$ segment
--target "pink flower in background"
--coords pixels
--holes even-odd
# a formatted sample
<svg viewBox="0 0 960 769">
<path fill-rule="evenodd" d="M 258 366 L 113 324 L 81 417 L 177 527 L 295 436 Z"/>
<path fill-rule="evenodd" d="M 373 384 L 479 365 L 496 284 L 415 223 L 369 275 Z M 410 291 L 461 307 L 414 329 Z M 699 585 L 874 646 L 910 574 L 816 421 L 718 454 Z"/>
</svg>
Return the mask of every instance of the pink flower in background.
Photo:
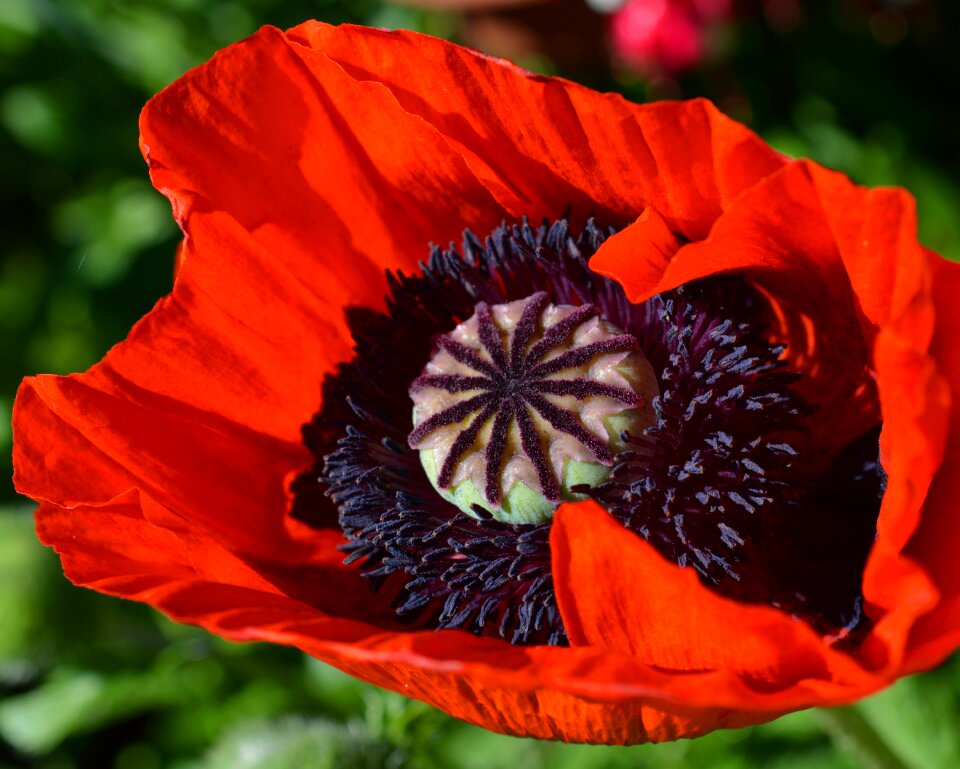
<svg viewBox="0 0 960 769">
<path fill-rule="evenodd" d="M 615 56 L 627 65 L 644 73 L 654 71 L 681 72 L 699 64 L 707 50 L 707 29 L 730 16 L 732 9 L 731 0 L 627 0 L 611 15 L 610 40 Z"/>
</svg>

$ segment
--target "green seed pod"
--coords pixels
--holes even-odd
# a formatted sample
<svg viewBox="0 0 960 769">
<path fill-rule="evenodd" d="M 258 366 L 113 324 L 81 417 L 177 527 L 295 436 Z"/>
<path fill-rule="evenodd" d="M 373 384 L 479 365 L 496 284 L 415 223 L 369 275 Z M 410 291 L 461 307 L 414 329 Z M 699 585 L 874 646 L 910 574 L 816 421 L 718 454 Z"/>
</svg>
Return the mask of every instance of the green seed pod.
<svg viewBox="0 0 960 769">
<path fill-rule="evenodd" d="M 622 444 L 621 432 L 637 434 L 654 422 L 652 401 L 657 393 L 656 377 L 634 338 L 598 316 L 594 306 L 549 305 L 543 293 L 494 307 L 478 303 L 475 314 L 442 339 L 420 377 L 411 385 L 414 429 L 408 442 L 418 450 L 427 475 L 440 495 L 468 514 L 478 515 L 476 507 L 509 524 L 531 524 L 546 521 L 561 502 L 585 498 L 573 489 L 596 486 L 605 479 Z"/>
</svg>

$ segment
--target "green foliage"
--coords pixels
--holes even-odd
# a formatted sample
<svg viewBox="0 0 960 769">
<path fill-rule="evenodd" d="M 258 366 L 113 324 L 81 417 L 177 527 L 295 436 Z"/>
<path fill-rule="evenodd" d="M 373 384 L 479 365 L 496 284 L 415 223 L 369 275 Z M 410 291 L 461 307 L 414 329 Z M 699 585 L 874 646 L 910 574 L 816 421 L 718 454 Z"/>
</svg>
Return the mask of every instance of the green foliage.
<svg viewBox="0 0 960 769">
<path fill-rule="evenodd" d="M 960 661 L 955 659 L 936 675 L 917 676 L 903 680 L 893 687 L 861 703 L 858 709 L 873 727 L 884 737 L 891 749 L 917 769 L 950 769 L 956 766 L 960 754 Z"/>
<path fill-rule="evenodd" d="M 388 766 L 401 767 L 401 758 L 393 753 L 389 743 L 377 741 L 359 724 L 341 725 L 324 721 L 289 717 L 282 719 L 243 724 L 229 731 L 209 754 L 202 765 L 203 769 L 377 769 Z"/>
<path fill-rule="evenodd" d="M 88 733 L 147 710 L 190 706 L 194 701 L 213 696 L 219 673 L 216 665 L 201 661 L 171 669 L 165 665 L 128 673 L 105 673 L 61 667 L 53 671 L 41 685 L 23 694 L 7 698 L 0 706 L 0 734 L 11 745 L 23 753 L 36 754 L 48 753 L 69 737 Z"/>
</svg>

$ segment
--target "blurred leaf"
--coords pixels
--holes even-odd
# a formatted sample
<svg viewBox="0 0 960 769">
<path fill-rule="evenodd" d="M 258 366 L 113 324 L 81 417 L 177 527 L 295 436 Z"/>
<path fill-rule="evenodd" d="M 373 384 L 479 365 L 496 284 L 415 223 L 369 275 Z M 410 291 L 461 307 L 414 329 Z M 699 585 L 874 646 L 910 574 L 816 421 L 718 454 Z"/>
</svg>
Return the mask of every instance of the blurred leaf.
<svg viewBox="0 0 960 769">
<path fill-rule="evenodd" d="M 193 749 L 208 745 L 222 733 L 242 722 L 279 715 L 303 704 L 302 698 L 296 688 L 285 686 L 265 675 L 262 679 L 247 683 L 234 671 L 229 671 L 228 686 L 216 692 L 217 696 L 196 701 L 188 707 L 181 707 L 167 716 L 162 731 L 165 743 Z"/>
<path fill-rule="evenodd" d="M 22 84 L 9 89 L 5 92 L 0 100 L 0 118 L 5 126 L 24 146 L 44 154 L 51 153 L 62 147 L 66 125 L 66 120 L 62 110 L 63 103 L 57 94 L 38 84 Z"/>
<path fill-rule="evenodd" d="M 860 703 L 857 708 L 897 753 L 916 769 L 954 769 L 960 765 L 960 716 L 956 691 L 948 674 L 950 666 L 955 670 L 960 668 L 956 660 L 943 670 L 941 675 L 933 674 L 904 678 L 886 690 Z"/>
<path fill-rule="evenodd" d="M 32 8 L 31 0 L 5 0 L 0 5 L 0 29 L 18 32 L 25 35 L 36 34 L 39 27 L 36 16 Z"/>
<path fill-rule="evenodd" d="M 227 45 L 252 33 L 257 27 L 257 22 L 250 8 L 246 8 L 242 2 L 223 2 L 214 4 L 209 10 L 207 16 L 210 26 L 210 32 L 212 40 L 221 45 Z"/>
<path fill-rule="evenodd" d="M 12 435 L 12 427 L 11 423 L 12 417 L 12 400 L 7 397 L 0 397 L 0 454 L 8 454 L 10 450 Z"/>
<path fill-rule="evenodd" d="M 342 726 L 325 721 L 288 717 L 283 719 L 246 724 L 230 731 L 210 753 L 203 765 L 203 769 L 380 769 L 387 766 L 399 768 L 399 764 L 390 761 L 390 746 L 373 738 L 359 725 Z"/>
<path fill-rule="evenodd" d="M 840 755 L 830 745 L 811 749 L 801 749 L 774 758 L 764 765 L 764 769 L 865 769 L 850 761 L 847 757 Z"/>
<path fill-rule="evenodd" d="M 98 724 L 103 719 L 96 717 L 90 718 L 90 713 L 104 697 L 104 692 L 110 683 L 102 677 L 91 673 L 74 673 L 64 670 L 46 684 L 29 693 L 8 699 L 0 705 L 0 732 L 5 740 L 22 752 L 35 754 L 47 752 L 72 733 Z"/>
<path fill-rule="evenodd" d="M 446 38 L 452 37 L 459 29 L 461 25 L 461 17 L 459 13 L 415 8 L 414 4 L 404 5 L 387 3 L 371 14 L 368 22 L 370 26 L 380 27 L 390 29 L 403 29 Z"/>
<path fill-rule="evenodd" d="M 113 610 L 123 605 L 127 616 L 144 614 L 138 607 L 120 604 L 112 599 L 78 591 L 63 578 L 57 556 L 39 543 L 34 532 L 33 505 L 0 508 L 0 615 L 4 618 L 0 626 L 0 680 L 10 685 L 11 680 L 23 681 L 25 670 L 31 670 L 33 675 L 43 671 L 55 658 L 62 662 L 75 653 L 86 656 L 97 647 L 89 642 L 97 637 L 99 629 L 106 626 L 115 631 L 119 629 L 107 612 L 96 612 L 96 607 Z M 110 651 L 112 659 L 116 659 L 116 639 L 102 639 L 100 645 Z"/>
<path fill-rule="evenodd" d="M 221 680 L 216 666 L 205 660 L 172 668 L 162 663 L 144 672 L 121 672 L 110 674 L 60 667 L 41 685 L 27 693 L 7 698 L 0 706 L 0 736 L 23 753 L 38 754 L 48 752 L 70 736 L 95 730 L 108 724 L 146 710 L 182 706 L 210 695 Z"/>
<path fill-rule="evenodd" d="M 114 769 L 162 769 L 163 765 L 161 755 L 155 747 L 144 743 L 134 743 L 120 750 L 114 763 Z"/>
<path fill-rule="evenodd" d="M 0 624 L 0 671 L 4 670 L 8 665 L 30 655 L 43 622 L 42 612 L 38 612 L 36 598 L 47 578 L 49 564 L 44 550 L 37 541 L 33 526 L 32 505 L 14 508 L 0 508 L 0 616 L 3 620 Z M 7 677 L 1 671 L 0 677 Z"/>
<path fill-rule="evenodd" d="M 885 736 L 879 733 L 859 709 L 853 706 L 818 709 L 818 715 L 826 731 L 830 736 L 839 750 L 848 754 L 863 769 L 909 769 L 910 765 L 905 763 L 901 754 L 892 748 Z"/>
<path fill-rule="evenodd" d="M 65 203 L 54 211 L 53 233 L 61 243 L 74 247 L 79 255 L 76 265 L 77 276 L 91 285 L 102 285 L 113 282 L 127 270 L 135 256 L 146 247 L 167 237 L 175 230 L 168 203 L 156 193 L 144 178 L 125 178 L 110 184 L 98 185 L 89 192 Z"/>
<path fill-rule="evenodd" d="M 96 359 L 96 349 L 89 335 L 75 329 L 42 330 L 31 338 L 26 350 L 30 370 L 52 374 L 68 374 L 88 368 Z"/>
<path fill-rule="evenodd" d="M 41 297 L 44 286 L 46 270 L 42 260 L 37 253 L 18 252 L 7 254 L 0 267 L 0 327 L 11 329 L 28 325 L 42 306 Z"/>
<path fill-rule="evenodd" d="M 330 712 L 345 718 L 364 709 L 364 698 L 369 686 L 331 666 L 312 657 L 307 657 L 305 661 L 305 669 L 304 684 L 308 692 Z"/>
</svg>

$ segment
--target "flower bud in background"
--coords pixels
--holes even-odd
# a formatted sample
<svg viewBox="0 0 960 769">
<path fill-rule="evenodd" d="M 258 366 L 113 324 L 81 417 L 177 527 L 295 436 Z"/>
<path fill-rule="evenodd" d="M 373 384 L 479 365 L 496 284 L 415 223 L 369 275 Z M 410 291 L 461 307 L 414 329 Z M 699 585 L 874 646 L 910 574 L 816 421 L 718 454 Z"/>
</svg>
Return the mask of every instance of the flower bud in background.
<svg viewBox="0 0 960 769">
<path fill-rule="evenodd" d="M 732 7 L 730 0 L 627 0 L 612 11 L 610 22 L 610 43 L 615 59 L 643 74 L 661 72 L 677 74 L 697 66 L 707 54 L 714 30 L 731 15 Z"/>
</svg>

